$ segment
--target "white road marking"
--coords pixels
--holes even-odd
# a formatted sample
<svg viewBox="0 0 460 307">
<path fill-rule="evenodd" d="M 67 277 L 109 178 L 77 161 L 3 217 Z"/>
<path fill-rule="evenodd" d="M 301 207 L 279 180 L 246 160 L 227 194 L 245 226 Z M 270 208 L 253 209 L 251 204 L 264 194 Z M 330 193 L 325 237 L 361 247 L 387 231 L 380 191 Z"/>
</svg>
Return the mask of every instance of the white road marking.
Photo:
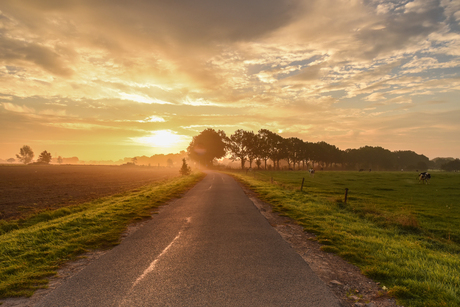
<svg viewBox="0 0 460 307">
<path fill-rule="evenodd" d="M 137 279 L 132 286 L 133 289 L 147 274 L 148 274 L 153 271 L 156 265 L 159 260 L 167 251 L 181 235 L 182 231 L 180 231 L 176 237 L 173 240 L 160 254 L 150 265 Z"/>
<path fill-rule="evenodd" d="M 156 265 L 160 259 L 169 249 L 174 243 L 178 240 L 182 233 L 182 229 L 177 235 L 170 243 L 158 256 L 155 260 L 151 262 L 148 268 L 144 270 L 144 271 L 136 280 L 133 284 L 125 297 L 118 306 L 123 306 L 127 304 L 128 302 L 128 298 L 129 296 L 132 292 L 135 286 L 141 281 L 150 273 L 155 269 Z M 191 217 L 187 217 L 189 218 L 186 218 L 186 222 L 185 226 L 191 222 Z"/>
</svg>

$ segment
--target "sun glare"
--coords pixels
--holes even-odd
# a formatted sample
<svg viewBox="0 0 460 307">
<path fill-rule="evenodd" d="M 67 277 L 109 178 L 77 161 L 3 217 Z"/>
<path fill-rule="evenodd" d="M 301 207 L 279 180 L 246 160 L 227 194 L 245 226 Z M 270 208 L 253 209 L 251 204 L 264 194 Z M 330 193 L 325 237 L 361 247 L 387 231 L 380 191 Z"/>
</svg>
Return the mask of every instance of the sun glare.
<svg viewBox="0 0 460 307">
<path fill-rule="evenodd" d="M 169 130 L 157 130 L 159 131 L 154 131 L 151 136 L 141 137 L 135 139 L 135 141 L 143 144 L 148 145 L 155 147 L 160 147 L 167 148 L 172 147 L 176 145 L 180 142 L 182 141 L 182 137 Z"/>
</svg>

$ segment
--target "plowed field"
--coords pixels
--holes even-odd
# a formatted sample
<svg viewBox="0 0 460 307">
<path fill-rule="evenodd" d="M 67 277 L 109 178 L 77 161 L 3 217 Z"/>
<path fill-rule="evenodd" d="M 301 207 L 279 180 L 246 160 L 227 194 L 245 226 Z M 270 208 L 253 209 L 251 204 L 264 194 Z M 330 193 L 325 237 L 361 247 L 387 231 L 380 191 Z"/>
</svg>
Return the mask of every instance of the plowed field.
<svg viewBox="0 0 460 307">
<path fill-rule="evenodd" d="M 50 166 L 0 166 L 0 219 L 16 219 L 44 209 L 52 209 L 84 202 L 94 199 L 127 191 L 153 182 L 178 176 L 180 172 L 176 169 L 150 167 L 98 166 L 48 165 Z"/>
</svg>

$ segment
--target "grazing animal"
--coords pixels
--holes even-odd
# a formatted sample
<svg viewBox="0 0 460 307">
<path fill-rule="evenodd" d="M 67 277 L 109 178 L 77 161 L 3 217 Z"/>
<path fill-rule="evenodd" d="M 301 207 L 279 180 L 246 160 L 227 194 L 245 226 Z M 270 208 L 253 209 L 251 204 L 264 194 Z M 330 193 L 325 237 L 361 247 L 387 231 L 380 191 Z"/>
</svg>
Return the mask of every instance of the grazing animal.
<svg viewBox="0 0 460 307">
<path fill-rule="evenodd" d="M 308 170 L 310 174 L 311 177 L 314 177 L 315 173 L 315 170 L 311 168 L 311 169 Z"/>
<path fill-rule="evenodd" d="M 419 174 L 419 182 L 422 183 L 428 184 L 430 179 L 431 179 L 431 175 L 427 172 L 423 172 Z"/>
</svg>

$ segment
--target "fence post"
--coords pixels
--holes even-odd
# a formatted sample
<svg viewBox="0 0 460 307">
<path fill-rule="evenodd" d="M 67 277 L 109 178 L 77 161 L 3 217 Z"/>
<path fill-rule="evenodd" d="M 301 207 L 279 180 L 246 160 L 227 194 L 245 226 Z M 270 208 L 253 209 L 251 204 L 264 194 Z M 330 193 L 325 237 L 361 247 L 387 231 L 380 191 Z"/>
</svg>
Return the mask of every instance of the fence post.
<svg viewBox="0 0 460 307">
<path fill-rule="evenodd" d="M 306 178 L 302 178 L 302 182 L 300 190 L 301 192 L 303 190 L 304 180 Z"/>
<path fill-rule="evenodd" d="M 348 193 L 349 189 L 347 188 L 345 188 L 345 198 L 344 202 L 346 205 L 347 201 Z"/>
</svg>

